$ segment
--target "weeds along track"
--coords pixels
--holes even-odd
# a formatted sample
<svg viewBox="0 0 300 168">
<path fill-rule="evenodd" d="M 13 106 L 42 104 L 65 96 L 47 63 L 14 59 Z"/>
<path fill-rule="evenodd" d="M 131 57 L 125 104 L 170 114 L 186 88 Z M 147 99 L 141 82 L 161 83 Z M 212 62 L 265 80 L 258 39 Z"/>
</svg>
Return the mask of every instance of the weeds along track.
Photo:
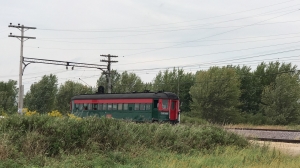
<svg viewBox="0 0 300 168">
<path fill-rule="evenodd" d="M 293 143 L 300 143 L 300 131 L 298 130 L 288 130 L 268 129 L 262 129 L 242 128 L 226 128 L 227 131 L 233 132 L 243 136 L 249 139 L 259 140 L 264 141 L 280 142 Z"/>
</svg>

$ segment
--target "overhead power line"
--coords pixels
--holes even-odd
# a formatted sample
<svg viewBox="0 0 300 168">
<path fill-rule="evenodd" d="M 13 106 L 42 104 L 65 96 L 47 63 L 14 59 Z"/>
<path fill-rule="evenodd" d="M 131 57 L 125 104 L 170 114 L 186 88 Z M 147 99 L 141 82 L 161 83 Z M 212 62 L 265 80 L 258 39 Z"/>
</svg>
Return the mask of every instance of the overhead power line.
<svg viewBox="0 0 300 168">
<path fill-rule="evenodd" d="M 297 42 L 283 43 L 271 45 L 269 45 L 258 47 L 247 48 L 235 50 L 222 51 L 220 52 L 210 53 L 194 55 L 178 57 L 168 58 L 163 59 L 149 60 L 147 62 L 143 61 L 137 62 L 133 62 L 126 64 L 119 64 L 118 66 L 130 65 L 135 64 L 145 63 L 161 61 L 169 60 L 180 59 L 194 57 L 198 57 L 212 55 L 228 53 L 242 51 L 250 50 L 255 49 L 270 47 L 279 46 L 283 45 L 299 43 L 300 41 L 295 41 Z"/>
<path fill-rule="evenodd" d="M 231 62 L 227 65 L 231 65 L 234 63 L 242 63 L 242 65 L 244 64 L 249 65 L 249 63 L 255 62 L 274 61 L 278 61 L 278 59 L 276 58 L 267 59 L 263 58 L 259 60 L 255 60 L 243 61 L 245 59 L 260 57 L 264 57 L 262 55 L 258 55 L 258 56 L 247 57 L 245 58 L 235 59 L 219 61 L 215 61 L 206 63 L 196 64 L 184 65 L 168 67 L 160 67 L 162 68 L 155 67 L 147 69 L 135 69 L 117 70 L 120 72 L 125 72 L 123 71 L 138 73 L 143 73 L 143 71 L 147 71 L 147 73 L 155 71 L 157 72 L 163 70 L 170 69 L 175 67 L 179 67 L 185 69 L 185 68 L 190 69 L 196 69 L 191 67 L 197 67 L 197 69 L 201 68 L 198 66 L 201 66 L 203 70 L 203 66 L 211 65 L 211 64 L 215 65 L 228 62 L 229 61 Z M 281 59 L 286 59 L 291 60 L 291 58 L 297 58 L 300 56 L 298 55 L 294 56 L 281 57 Z M 92 78 L 100 75 L 93 75 L 89 76 L 82 77 L 82 75 L 81 78 Z M 73 76 L 75 77 L 64 78 L 64 79 L 77 78 L 79 77 Z M 297 62 L 297 60 L 296 60 L 292 62 Z M 35 78 L 37 77 L 33 77 L 31 78 Z M 266 56 L 268 55 L 263 55 Z M 239 60 L 240 62 L 237 61 Z M 28 79 L 30 79 L 29 77 Z"/>
<path fill-rule="evenodd" d="M 253 58 L 262 57 L 266 56 L 273 55 L 290 52 L 297 51 L 299 51 L 300 49 L 291 49 L 293 50 L 288 50 L 276 52 L 264 54 L 254 55 L 247 54 L 251 56 L 247 57 L 244 57 L 238 56 L 234 58 L 221 60 L 213 61 L 207 63 L 195 64 L 176 65 L 170 67 L 166 67 L 158 68 L 158 67 L 146 69 L 126 69 L 126 71 L 154 71 L 163 69 L 167 69 L 175 67 L 182 67 L 182 68 L 186 67 L 190 67 L 201 66 L 211 64 L 219 64 L 223 62 L 228 62 L 229 60 L 231 64 L 233 61 L 242 60 Z M 218 53 L 211 53 L 209 54 L 203 54 L 204 57 L 204 55 L 216 54 Z M 35 78 L 37 77 L 33 77 L 29 78 L 27 78 L 25 79 L 30 79 Z M 263 58 L 259 61 L 261 61 L 267 60 Z M 202 55 L 194 55 L 197 56 L 202 56 Z M 243 63 L 247 62 L 248 61 L 243 61 Z M 284 58 L 286 57 L 281 57 L 281 59 Z M 228 51 L 228 52 L 232 52 L 233 51 Z M 187 57 L 191 57 L 193 56 L 189 56 Z M 166 59 L 162 59 L 160 60 L 164 60 Z M 123 64 L 121 65 L 125 65 L 127 64 Z M 280 45 L 282 44 L 277 44 Z M 246 56 L 248 55 L 243 55 Z M 274 58 L 277 59 L 279 58 Z M 123 71 L 125 70 L 120 70 Z M 57 72 L 60 73 L 62 72 Z M 234 51 L 236 50 L 232 50 Z M 260 60 L 256 60 L 258 61 Z M 298 55 L 297 56 L 298 58 Z"/>
<path fill-rule="evenodd" d="M 244 58 L 230 59 L 225 61 L 230 61 L 239 60 L 253 58 L 266 56 L 278 54 L 290 52 L 297 51 L 299 51 L 300 49 L 291 49 L 293 50 L 289 50 L 277 52 L 272 53 L 264 54 L 257 55 Z M 168 66 L 170 67 L 158 68 L 152 68 L 136 69 L 130 69 L 127 71 L 137 70 L 141 71 L 145 70 L 160 69 L 172 68 L 175 66 Z M 200 64 L 189 64 L 185 65 L 181 65 L 180 67 L 193 66 L 191 65 L 198 66 L 202 64 Z"/>
<path fill-rule="evenodd" d="M 143 33 L 147 32 L 151 32 L 152 33 L 140 34 L 141 35 L 154 34 L 158 33 L 169 32 L 182 31 L 204 29 L 202 28 L 208 29 L 212 29 L 215 27 L 209 28 L 205 28 L 205 26 L 210 26 L 225 23 L 241 20 L 244 20 L 248 18 L 252 18 L 259 17 L 272 14 L 274 13 L 279 14 L 278 10 L 283 10 L 281 9 L 277 9 L 275 10 L 266 12 L 250 16 L 234 19 L 223 21 L 213 22 L 196 25 L 187 26 L 183 26 L 167 28 L 154 29 L 136 30 L 122 30 L 124 29 L 116 30 L 109 29 L 87 30 L 82 30 L 62 29 L 40 29 L 38 30 L 58 31 L 68 32 L 95 33 L 103 32 L 108 33 L 128 33 L 135 32 L 133 33 L 139 32 L 143 32 Z M 232 26 L 222 27 L 224 28 L 237 27 L 246 26 L 248 25 L 242 25 L 240 26 Z M 292 7 L 295 8 L 295 5 L 291 6 L 287 7 L 290 8 Z M 264 24 L 256 24 L 256 26 L 262 25 Z M 276 24 L 274 23 L 264 23 L 267 24 Z M 287 12 L 285 11 L 284 11 L 280 13 Z M 134 36 L 136 35 L 131 35 Z"/>
<path fill-rule="evenodd" d="M 69 29 L 39 29 L 39 30 L 58 31 L 69 32 L 88 33 L 97 33 L 101 32 L 108 33 L 128 33 L 135 32 L 133 33 L 140 32 L 153 32 L 158 33 L 163 32 L 167 32 L 182 31 L 196 29 L 203 29 L 204 26 L 209 26 L 236 21 L 240 20 L 244 20 L 248 18 L 252 18 L 259 17 L 272 14 L 274 13 L 279 14 L 279 11 L 286 8 L 280 8 L 282 9 L 278 9 L 262 13 L 250 16 L 233 19 L 229 20 L 214 22 L 212 22 L 201 24 L 186 26 L 179 26 L 167 28 L 151 29 L 146 29 L 126 30 L 122 29 L 122 28 L 118 30 L 110 29 L 105 29 L 89 30 Z M 295 8 L 296 5 L 292 5 L 294 6 L 285 7 L 288 8 Z M 228 26 L 231 27 L 241 27 L 239 26 Z M 207 29 L 213 29 L 211 28 L 204 28 Z M 287 12 L 285 11 L 284 11 L 280 13 Z M 286 10 L 289 11 L 291 10 Z M 273 23 L 268 23 L 271 24 Z M 259 25 L 261 24 L 256 24 Z M 241 25 L 244 26 L 246 25 Z"/>
<path fill-rule="evenodd" d="M 234 29 L 219 33 L 205 37 L 198 39 L 185 42 L 179 44 L 171 45 L 166 47 L 162 47 L 160 48 L 147 51 L 136 53 L 128 55 L 125 56 L 131 56 L 140 54 L 144 53 L 148 53 L 154 51 L 156 51 L 169 48 L 180 45 L 193 42 L 203 40 L 208 38 L 217 36 L 232 32 L 238 30 L 251 26 L 264 22 L 270 20 L 286 15 L 296 12 L 300 11 L 297 9 L 298 10 L 294 10 L 290 12 L 267 19 L 251 24 L 244 26 Z"/>
<path fill-rule="evenodd" d="M 140 45 L 147 44 L 152 44 L 169 43 L 183 43 L 178 41 L 176 42 L 161 41 L 147 42 L 112 42 L 98 42 L 100 43 L 89 42 L 71 41 L 67 41 L 55 40 L 56 39 L 98 39 L 98 37 L 94 38 L 39 38 L 39 41 L 48 41 L 53 42 L 70 43 L 77 43 L 94 44 L 142 44 Z M 298 33 L 280 34 L 273 35 L 261 36 L 244 37 L 240 38 L 221 39 L 209 40 L 205 40 L 208 41 L 217 41 L 230 40 L 243 39 L 258 38 L 278 36 L 286 36 L 300 34 L 299 31 Z M 113 37 L 117 37 L 119 36 L 115 36 Z M 125 36 L 121 36 L 119 37 L 123 37 Z M 53 39 L 55 39 L 54 40 L 50 40 Z M 101 38 L 100 36 L 99 38 Z"/>
<path fill-rule="evenodd" d="M 42 41 L 47 41 L 59 43 L 67 43 L 86 44 L 124 44 L 128 45 L 129 44 L 137 44 L 141 45 L 148 44 L 156 44 L 171 43 L 176 44 L 181 43 L 183 42 L 157 42 L 139 43 L 105 43 L 99 42 L 101 43 L 95 42 L 79 42 L 65 41 L 47 40 L 39 40 Z M 262 38 L 265 37 L 273 37 L 271 36 L 259 36 L 257 37 L 234 38 L 226 39 L 210 40 L 206 40 L 206 42 L 215 41 L 233 41 L 244 39 Z M 239 42 L 238 43 L 256 42 L 259 41 L 266 41 L 280 39 L 296 38 L 300 36 L 292 36 L 290 37 L 281 37 L 268 39 L 258 40 L 247 41 Z M 45 48 L 43 49 L 52 49 L 71 50 L 98 50 L 96 49 L 87 49 L 81 48 L 83 49 L 73 48 L 75 49 L 69 48 Z M 157 49 L 155 48 L 138 48 L 136 49 L 112 49 L 115 50 L 134 50 L 151 49 Z M 233 43 L 219 43 L 215 44 L 199 45 L 196 46 L 201 46 L 216 45 L 231 44 L 235 44 Z M 42 48 L 44 47 L 25 46 L 27 47 L 38 48 Z M 112 50 L 110 49 L 100 49 L 103 50 Z M 180 47 L 171 47 L 174 48 L 182 48 Z M 293 35 L 298 34 L 300 33 L 296 33 Z M 185 47 L 190 47 L 188 46 L 182 46 Z M 197 42 L 192 42 L 194 43 L 198 42 L 196 41 Z M 276 35 L 279 36 L 281 35 Z"/>
<path fill-rule="evenodd" d="M 258 42 L 274 40 L 283 39 L 295 38 L 300 37 L 300 36 L 295 36 L 291 37 L 287 37 L 277 38 L 270 39 L 256 40 L 246 41 L 236 42 L 224 43 L 206 44 L 197 45 L 189 46 L 181 46 L 169 47 L 172 48 L 187 48 L 203 46 L 210 46 L 225 45 L 234 44 L 249 43 Z M 97 48 L 63 48 L 54 48 L 42 47 L 26 46 L 26 47 L 38 49 L 47 49 L 52 50 L 50 49 L 57 50 L 94 50 L 124 50 L 138 50 L 155 49 L 160 49 L 158 48 L 138 48 L 134 49 L 130 48 L 110 48 L 112 49 L 106 48 L 99 49 Z"/>
<path fill-rule="evenodd" d="M 170 33 L 176 31 L 183 31 L 205 29 L 214 29 L 227 28 L 231 28 L 244 26 L 246 25 L 240 25 L 236 26 L 229 26 L 219 27 L 215 27 L 197 28 L 186 29 L 174 30 L 167 30 L 158 32 L 146 33 L 140 34 L 117 36 L 105 37 L 101 37 L 83 38 L 45 38 L 39 38 L 40 41 L 48 41 L 57 42 L 74 43 L 99 44 L 148 44 L 167 43 L 181 43 L 179 42 L 156 42 L 138 43 L 139 42 L 131 43 L 106 43 L 102 42 L 98 43 L 90 42 L 70 41 L 62 41 L 59 39 L 92 39 L 111 38 L 122 37 L 139 36 L 153 34 L 166 33 Z M 279 24 L 286 23 L 290 23 L 299 22 L 300 20 L 295 20 L 295 21 L 277 22 L 261 24 L 253 25 L 256 26 L 261 26 Z M 209 40 L 212 41 L 220 41 L 218 40 Z M 57 39 L 56 41 L 55 39 Z"/>
<path fill-rule="evenodd" d="M 143 28 L 155 27 L 160 26 L 170 25 L 174 24 L 178 24 L 190 22 L 194 22 L 197 21 L 210 19 L 215 18 L 227 16 L 236 14 L 243 13 L 255 10 L 266 8 L 283 4 L 291 2 L 297 0 L 291 0 L 283 2 L 282 2 L 270 5 L 260 7 L 252 9 L 236 12 L 231 13 L 227 14 L 221 15 L 210 17 L 197 19 L 186 21 L 178 22 L 168 23 L 152 25 L 143 26 L 133 27 L 117 28 L 110 28 L 110 30 L 128 29 Z M 56 31 L 65 30 L 73 30 L 71 29 L 51 29 L 43 28 L 40 30 L 58 30 Z M 295 6 L 294 4 L 293 6 Z"/>
<path fill-rule="evenodd" d="M 245 78 L 249 77 L 248 78 L 264 77 L 269 76 L 282 74 L 287 73 L 296 73 L 299 77 L 300 70 L 291 70 L 289 71 L 280 71 L 276 73 L 263 74 L 259 75 L 260 74 L 255 74 L 251 76 L 248 76 L 248 74 L 239 74 L 239 76 L 232 78 L 225 79 L 228 80 L 233 79 Z M 207 80 L 199 82 L 194 81 L 194 82 L 189 81 L 187 82 L 180 82 L 180 84 L 197 83 L 203 83 L 210 82 L 223 81 L 224 79 L 217 79 L 209 80 L 205 79 Z M 169 85 L 176 84 L 177 86 L 178 82 L 170 82 L 166 83 L 159 83 L 154 85 Z M 124 85 L 120 85 L 123 86 L 127 86 L 126 84 L 122 84 Z M 127 85 L 132 85 L 132 83 L 131 83 Z M 142 83 L 141 85 L 143 85 Z"/>
<path fill-rule="evenodd" d="M 105 71 L 103 67 L 104 65 L 93 64 L 81 63 L 76 62 L 62 61 L 54 60 L 44 59 L 32 58 L 24 57 L 23 63 L 28 63 L 25 67 L 29 64 L 32 63 L 37 63 L 48 64 L 59 65 L 66 66 L 66 69 L 68 69 L 68 67 L 72 67 L 73 70 L 74 68 L 75 67 L 79 67 L 90 68 L 99 69 L 103 71 Z"/>
<path fill-rule="evenodd" d="M 154 68 L 145 72 L 138 69 L 132 70 L 118 70 L 118 72 L 122 72 L 126 71 L 128 72 L 132 72 L 136 74 L 155 74 L 162 70 L 165 70 L 177 67 L 184 69 L 187 71 L 192 69 L 195 70 L 202 70 L 209 69 L 212 65 L 209 64 L 213 64 L 214 66 L 218 66 L 218 64 L 220 64 L 226 61 L 219 61 L 221 62 L 202 63 L 202 64 L 187 66 L 183 67 L 179 66 L 170 67 L 158 68 Z M 254 64 L 257 65 L 262 62 L 271 61 L 279 61 L 277 60 L 279 59 L 275 58 L 266 59 L 263 58 L 259 60 L 255 60 L 243 61 L 244 60 L 236 61 L 232 61 L 227 65 L 232 65 L 236 64 L 249 66 Z M 300 56 L 298 55 L 294 56 L 281 57 L 280 60 L 287 59 L 287 62 L 291 62 L 292 61 L 293 63 L 298 62 L 300 62 L 299 59 L 296 59 Z M 98 75 L 92 75 L 88 76 L 79 76 L 83 79 L 98 77 L 100 76 Z M 61 79 L 78 79 L 78 75 L 76 76 L 75 76 L 64 78 L 58 78 Z M 42 76 L 34 76 L 36 77 L 32 77 L 24 79 L 25 80 L 27 80 L 37 78 Z M 54 74 L 59 74 L 57 73 L 51 73 Z M 295 59 L 290 59 L 293 58 Z"/>
</svg>

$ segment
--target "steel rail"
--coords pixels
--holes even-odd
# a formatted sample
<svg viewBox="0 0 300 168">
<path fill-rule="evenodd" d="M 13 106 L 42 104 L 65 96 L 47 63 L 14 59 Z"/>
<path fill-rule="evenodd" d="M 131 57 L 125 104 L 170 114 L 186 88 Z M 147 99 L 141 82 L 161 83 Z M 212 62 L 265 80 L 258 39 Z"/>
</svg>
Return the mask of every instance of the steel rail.
<svg viewBox="0 0 300 168">
<path fill-rule="evenodd" d="M 269 129 L 265 129 L 247 128 L 225 128 L 225 130 L 226 130 L 244 137 L 247 139 L 252 140 L 268 141 L 275 142 L 295 143 L 300 143 L 300 130 L 291 130 Z M 252 132 L 252 131 L 256 131 L 257 132 Z"/>
<path fill-rule="evenodd" d="M 226 129 L 241 130 L 248 130 L 263 131 L 273 131 L 276 132 L 274 131 L 289 132 L 300 132 L 300 130 L 295 130 L 281 129 L 265 129 L 251 128 L 224 128 Z"/>
<path fill-rule="evenodd" d="M 277 142 L 292 143 L 300 143 L 300 140 L 288 139 L 281 139 L 267 138 L 259 138 L 247 137 L 247 139 L 252 140 L 268 141 L 271 142 Z"/>
</svg>

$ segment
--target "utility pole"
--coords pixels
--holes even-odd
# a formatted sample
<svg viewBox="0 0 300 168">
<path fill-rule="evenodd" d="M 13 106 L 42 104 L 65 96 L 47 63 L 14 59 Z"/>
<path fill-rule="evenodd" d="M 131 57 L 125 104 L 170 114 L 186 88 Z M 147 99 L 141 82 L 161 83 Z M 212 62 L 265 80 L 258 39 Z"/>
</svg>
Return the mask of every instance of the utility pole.
<svg viewBox="0 0 300 168">
<path fill-rule="evenodd" d="M 30 29 L 36 29 L 36 27 L 28 27 L 23 25 L 17 24 L 19 25 L 12 25 L 12 23 L 9 23 L 11 24 L 7 27 L 11 27 L 19 29 L 21 32 L 21 36 L 12 35 L 12 33 L 9 33 L 11 34 L 7 37 L 14 37 L 18 38 L 21 42 L 20 60 L 19 71 L 19 87 L 18 104 L 18 113 L 21 114 L 22 114 L 23 104 L 23 97 L 24 91 L 22 83 L 23 67 L 22 69 L 23 59 L 23 45 L 24 41 L 28 40 L 29 39 L 35 39 L 37 38 L 33 37 L 24 36 L 24 32 Z"/>
<path fill-rule="evenodd" d="M 178 79 L 177 83 L 178 81 L 177 86 L 177 95 L 179 99 L 179 81 L 180 83 L 179 76 L 180 78 L 179 73 L 179 69 L 177 73 L 178 74 L 177 79 L 178 77 L 177 81 Z"/>
<path fill-rule="evenodd" d="M 119 61 L 114 61 L 110 59 L 113 57 L 118 57 L 118 56 L 107 54 L 109 55 L 101 55 L 99 56 L 106 57 L 107 57 L 107 60 L 99 60 L 102 62 L 106 62 L 108 63 L 107 68 L 107 72 L 105 72 L 107 80 L 107 83 L 108 93 L 111 93 L 111 63 L 116 63 Z"/>
</svg>

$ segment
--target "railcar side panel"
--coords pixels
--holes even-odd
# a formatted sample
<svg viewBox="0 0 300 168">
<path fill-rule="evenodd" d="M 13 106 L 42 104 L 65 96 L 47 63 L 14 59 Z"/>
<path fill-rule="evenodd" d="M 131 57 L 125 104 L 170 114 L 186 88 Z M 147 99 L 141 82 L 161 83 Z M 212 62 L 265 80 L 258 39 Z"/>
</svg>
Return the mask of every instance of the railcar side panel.
<svg viewBox="0 0 300 168">
<path fill-rule="evenodd" d="M 72 111 L 75 115 L 82 117 L 94 116 L 111 118 L 122 119 L 128 119 L 138 121 L 151 121 L 152 119 L 152 100 L 150 99 L 138 99 L 136 100 L 132 99 L 124 100 L 118 99 L 114 99 L 116 100 L 74 100 L 74 107 Z M 139 102 L 137 103 L 131 103 L 133 102 Z"/>
<path fill-rule="evenodd" d="M 73 97 L 71 103 L 71 112 L 75 115 L 81 117 L 85 117 L 92 116 L 112 118 L 129 120 L 138 121 L 170 121 L 174 123 L 178 122 L 179 118 L 179 101 L 177 96 L 172 93 L 166 92 L 164 93 L 143 93 L 121 94 L 113 94 L 91 95 L 81 95 Z"/>
</svg>

